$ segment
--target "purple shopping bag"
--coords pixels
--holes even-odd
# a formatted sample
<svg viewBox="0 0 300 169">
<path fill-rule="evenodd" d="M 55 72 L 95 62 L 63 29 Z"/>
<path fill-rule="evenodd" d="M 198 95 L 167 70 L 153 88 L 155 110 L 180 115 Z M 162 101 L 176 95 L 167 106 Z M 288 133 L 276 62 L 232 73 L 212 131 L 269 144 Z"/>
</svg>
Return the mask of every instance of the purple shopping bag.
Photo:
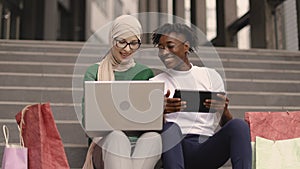
<svg viewBox="0 0 300 169">
<path fill-rule="evenodd" d="M 26 169 L 28 168 L 28 164 L 27 159 L 28 158 L 27 153 L 28 151 L 26 147 L 24 147 L 24 144 L 21 133 L 20 134 L 20 144 L 8 144 L 9 138 L 9 131 L 6 125 L 3 125 L 3 132 L 5 140 L 5 146 L 2 161 L 2 169 Z"/>
</svg>

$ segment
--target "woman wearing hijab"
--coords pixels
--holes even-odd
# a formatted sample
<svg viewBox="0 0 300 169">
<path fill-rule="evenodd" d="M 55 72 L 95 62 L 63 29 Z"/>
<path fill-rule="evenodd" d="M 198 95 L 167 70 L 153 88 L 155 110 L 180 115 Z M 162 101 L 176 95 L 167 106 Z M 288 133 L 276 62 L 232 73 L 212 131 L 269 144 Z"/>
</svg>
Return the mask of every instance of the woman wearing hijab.
<svg viewBox="0 0 300 169">
<path fill-rule="evenodd" d="M 112 131 L 109 134 L 102 138 L 93 138 L 93 142 L 91 143 L 84 167 L 88 169 L 92 168 L 119 169 L 153 169 L 155 165 L 160 158 L 160 153 L 162 148 L 161 138 L 159 134 L 155 132 L 147 132 L 143 133 L 135 132 Z M 153 77 L 154 75 L 151 69 L 144 65 L 135 62 L 132 55 L 137 51 L 141 44 L 141 40 L 142 28 L 138 20 L 134 17 L 130 15 L 122 15 L 113 21 L 110 32 L 110 38 L 112 46 L 102 61 L 91 66 L 87 70 L 84 77 L 84 81 L 103 81 L 126 80 L 147 80 Z M 89 158 L 89 152 L 93 156 Z"/>
</svg>

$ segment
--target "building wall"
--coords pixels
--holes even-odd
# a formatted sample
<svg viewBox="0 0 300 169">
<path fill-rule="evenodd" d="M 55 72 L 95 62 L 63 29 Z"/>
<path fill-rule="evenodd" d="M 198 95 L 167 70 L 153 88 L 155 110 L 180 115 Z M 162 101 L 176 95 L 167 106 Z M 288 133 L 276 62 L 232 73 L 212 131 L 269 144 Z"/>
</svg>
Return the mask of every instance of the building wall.
<svg viewBox="0 0 300 169">
<path fill-rule="evenodd" d="M 15 39 L 50 40 L 71 40 L 79 41 L 89 39 L 95 32 L 121 14 L 133 14 L 139 12 L 139 4 L 143 0 L 54 0 L 0 0 L 1 21 L 0 24 L 0 38 Z M 299 50 L 296 3 L 297 0 L 286 0 L 281 6 L 281 11 L 276 14 L 280 15 L 277 25 L 280 29 L 278 31 L 277 45 L 278 49 Z M 202 23 L 206 23 L 206 35 L 209 40 L 213 39 L 216 35 L 216 1 L 206 0 L 206 15 L 206 19 Z M 173 3 L 176 2 L 180 3 L 185 2 L 181 9 L 184 8 L 183 17 L 189 22 L 192 7 L 190 4 L 191 0 L 166 0 L 167 4 L 167 11 L 170 15 L 174 13 Z M 249 44 L 250 39 L 249 33 L 251 30 L 250 25 L 238 33 L 238 48 L 252 48 Z M 241 16 L 244 12 L 239 14 L 240 10 L 244 10 L 243 4 L 249 1 L 241 0 L 237 0 L 238 9 L 237 13 Z M 159 11 L 152 3 L 158 3 L 163 1 L 153 1 L 151 0 L 151 11 Z M 107 36 L 98 36 L 96 40 L 104 41 L 108 39 Z M 19 2 L 14 6 L 12 6 L 13 2 Z M 22 2 L 22 6 L 18 4 Z"/>
</svg>

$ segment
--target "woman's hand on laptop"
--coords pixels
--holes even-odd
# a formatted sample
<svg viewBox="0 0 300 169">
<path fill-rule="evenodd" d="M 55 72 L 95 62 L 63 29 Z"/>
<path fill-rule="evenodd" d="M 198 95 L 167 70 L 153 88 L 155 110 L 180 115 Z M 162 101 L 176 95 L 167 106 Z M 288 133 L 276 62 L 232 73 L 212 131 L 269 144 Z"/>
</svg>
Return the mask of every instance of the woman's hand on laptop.
<svg viewBox="0 0 300 169">
<path fill-rule="evenodd" d="M 169 98 L 170 94 L 170 90 L 167 90 L 167 93 L 165 94 L 164 103 L 164 114 L 172 113 L 174 112 L 178 112 L 186 108 L 186 102 L 181 100 L 180 98 Z"/>
</svg>

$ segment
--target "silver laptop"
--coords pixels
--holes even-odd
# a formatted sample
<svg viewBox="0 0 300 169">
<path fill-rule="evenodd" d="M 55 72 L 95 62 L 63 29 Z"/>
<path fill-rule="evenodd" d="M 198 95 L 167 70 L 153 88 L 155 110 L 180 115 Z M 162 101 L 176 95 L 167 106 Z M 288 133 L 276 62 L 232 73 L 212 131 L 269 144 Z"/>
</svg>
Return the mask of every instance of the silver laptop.
<svg viewBox="0 0 300 169">
<path fill-rule="evenodd" d="M 151 130 L 161 130 L 163 122 L 163 107 L 164 97 L 163 93 L 164 87 L 164 82 L 150 81 L 86 81 L 85 84 L 85 130 L 90 137 L 102 136 L 106 135 L 109 131 L 116 130 L 130 131 Z"/>
</svg>

